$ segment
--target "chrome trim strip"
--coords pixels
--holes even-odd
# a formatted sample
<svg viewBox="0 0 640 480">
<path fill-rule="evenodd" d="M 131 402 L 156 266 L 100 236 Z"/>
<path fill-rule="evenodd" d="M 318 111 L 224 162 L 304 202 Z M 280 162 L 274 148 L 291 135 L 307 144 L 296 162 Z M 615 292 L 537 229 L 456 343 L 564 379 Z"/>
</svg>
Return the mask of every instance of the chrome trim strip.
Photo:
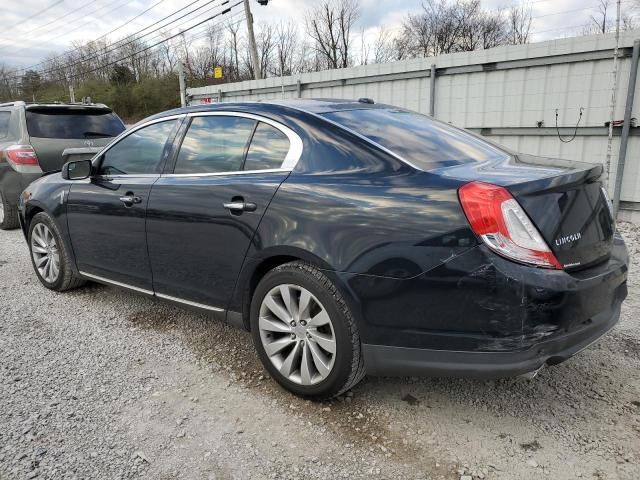
<svg viewBox="0 0 640 480">
<path fill-rule="evenodd" d="M 217 312 L 224 312 L 224 308 L 215 307 L 167 295 L 151 291 L 120 282 L 112 280 L 96 275 L 81 271 L 78 272 L 83 276 L 100 282 L 132 290 L 149 295 L 168 300 L 192 306 L 199 308 Z"/>
<path fill-rule="evenodd" d="M 120 282 L 108 279 L 100 276 L 91 274 L 81 271 L 78 272 L 83 276 L 95 280 L 109 284 L 133 290 L 138 292 L 147 294 L 153 296 L 155 292 Z"/>
<path fill-rule="evenodd" d="M 385 147 L 363 135 L 341 124 L 321 115 L 311 111 L 287 104 L 287 107 L 303 112 L 325 121 L 354 135 L 390 155 L 409 166 L 419 171 L 427 171 L 418 167 L 406 159 Z"/>
<path fill-rule="evenodd" d="M 300 137 L 291 129 L 271 119 L 258 115 L 250 113 L 230 111 L 222 111 L 217 111 L 193 112 L 186 115 L 189 117 L 212 116 L 231 116 L 248 118 L 268 124 L 279 130 L 287 136 L 290 142 L 290 148 L 281 166 L 281 169 L 288 170 L 292 170 L 298 162 L 303 152 L 303 143 Z"/>
<path fill-rule="evenodd" d="M 96 175 L 94 178 L 108 179 L 125 178 L 129 179 L 134 178 L 144 178 L 159 177 L 162 175 L 158 173 L 152 174 L 125 174 L 103 175 Z"/>
<path fill-rule="evenodd" d="M 154 294 L 156 297 L 176 302 L 185 304 L 199 308 L 223 313 L 224 309 L 203 304 L 182 299 L 159 293 Z"/>
<path fill-rule="evenodd" d="M 142 123 L 137 124 L 130 128 L 122 132 L 96 154 L 91 160 L 92 164 L 95 166 L 94 162 L 103 154 L 106 152 L 121 140 L 140 129 L 152 124 L 159 123 L 165 121 L 178 119 L 186 117 L 188 115 L 184 113 L 159 118 Z M 122 175 L 130 178 L 137 175 Z M 147 173 L 142 175 L 148 175 Z"/>
<path fill-rule="evenodd" d="M 280 168 L 278 169 L 247 170 L 238 171 L 220 172 L 209 173 L 177 174 L 163 174 L 160 176 L 164 178 L 166 177 L 170 178 L 179 177 L 206 177 L 215 176 L 238 175 L 252 174 L 269 173 L 290 173 L 292 169 Z"/>
</svg>

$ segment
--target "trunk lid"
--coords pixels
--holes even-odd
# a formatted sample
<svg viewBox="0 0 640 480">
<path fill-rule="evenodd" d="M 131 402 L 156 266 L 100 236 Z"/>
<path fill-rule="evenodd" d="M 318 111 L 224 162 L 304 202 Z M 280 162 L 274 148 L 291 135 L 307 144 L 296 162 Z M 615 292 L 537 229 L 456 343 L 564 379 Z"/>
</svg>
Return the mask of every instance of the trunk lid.
<svg viewBox="0 0 640 480">
<path fill-rule="evenodd" d="M 609 258 L 615 227 L 610 205 L 601 183 L 602 166 L 579 162 L 524 155 L 515 155 L 506 160 L 490 162 L 470 163 L 436 170 L 432 172 L 465 181 L 481 181 L 502 186 L 508 189 L 526 212 L 564 268 L 568 270 L 584 268 Z"/>
<path fill-rule="evenodd" d="M 44 172 L 59 170 L 64 162 L 62 154 L 65 149 L 69 148 L 92 147 L 103 147 L 125 129 L 124 123 L 109 109 L 104 107 L 86 106 L 55 106 L 34 106 L 27 109 L 26 114 L 27 128 L 31 144 L 35 151 L 39 161 L 40 167 Z"/>
</svg>

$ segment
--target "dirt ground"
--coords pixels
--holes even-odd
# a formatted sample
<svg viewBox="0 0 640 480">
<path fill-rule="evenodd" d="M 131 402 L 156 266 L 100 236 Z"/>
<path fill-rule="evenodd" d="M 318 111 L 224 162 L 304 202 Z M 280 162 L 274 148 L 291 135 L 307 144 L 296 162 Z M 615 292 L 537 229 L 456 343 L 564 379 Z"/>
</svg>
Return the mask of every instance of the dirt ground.
<svg viewBox="0 0 640 480">
<path fill-rule="evenodd" d="M 0 479 L 48 478 L 253 479 L 271 478 L 510 479 L 640 479 L 640 226 L 620 224 L 632 257 L 628 299 L 624 305 L 620 324 L 606 337 L 568 362 L 542 371 L 534 380 L 512 379 L 493 381 L 417 378 L 368 378 L 341 399 L 318 404 L 296 398 L 279 388 L 267 375 L 254 354 L 250 336 L 196 313 L 114 288 L 94 285 L 61 295 L 46 290 L 36 281 L 20 231 L 0 232 Z"/>
</svg>

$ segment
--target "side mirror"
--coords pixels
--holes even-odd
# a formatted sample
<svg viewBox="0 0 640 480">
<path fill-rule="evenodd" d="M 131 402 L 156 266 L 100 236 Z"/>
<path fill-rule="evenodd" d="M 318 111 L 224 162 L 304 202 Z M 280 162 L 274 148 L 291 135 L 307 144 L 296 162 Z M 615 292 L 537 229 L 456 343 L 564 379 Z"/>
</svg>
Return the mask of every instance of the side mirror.
<svg viewBox="0 0 640 480">
<path fill-rule="evenodd" d="M 80 160 L 78 161 L 71 161 L 64 164 L 62 168 L 62 175 L 63 179 L 68 180 L 80 180 L 85 179 L 90 177 L 92 173 L 92 164 L 91 160 Z"/>
</svg>

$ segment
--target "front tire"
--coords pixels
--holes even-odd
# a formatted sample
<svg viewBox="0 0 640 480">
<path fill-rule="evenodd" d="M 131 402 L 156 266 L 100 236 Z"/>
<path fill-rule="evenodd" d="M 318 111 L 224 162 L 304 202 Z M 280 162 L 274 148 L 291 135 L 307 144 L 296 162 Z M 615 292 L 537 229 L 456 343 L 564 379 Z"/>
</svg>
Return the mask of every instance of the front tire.
<svg viewBox="0 0 640 480">
<path fill-rule="evenodd" d="M 34 216 L 29 226 L 28 239 L 32 263 L 35 273 L 42 284 L 49 289 L 60 292 L 72 289 L 82 285 L 86 282 L 77 276 L 73 270 L 71 260 L 56 224 L 48 214 L 43 211 Z"/>
<path fill-rule="evenodd" d="M 252 298 L 250 319 L 253 340 L 260 359 L 271 376 L 286 389 L 297 395 L 308 398 L 325 399 L 339 395 L 356 385 L 365 375 L 359 335 L 354 319 L 340 292 L 322 271 L 309 264 L 297 261 L 279 266 L 267 273 L 259 283 Z"/>
</svg>

